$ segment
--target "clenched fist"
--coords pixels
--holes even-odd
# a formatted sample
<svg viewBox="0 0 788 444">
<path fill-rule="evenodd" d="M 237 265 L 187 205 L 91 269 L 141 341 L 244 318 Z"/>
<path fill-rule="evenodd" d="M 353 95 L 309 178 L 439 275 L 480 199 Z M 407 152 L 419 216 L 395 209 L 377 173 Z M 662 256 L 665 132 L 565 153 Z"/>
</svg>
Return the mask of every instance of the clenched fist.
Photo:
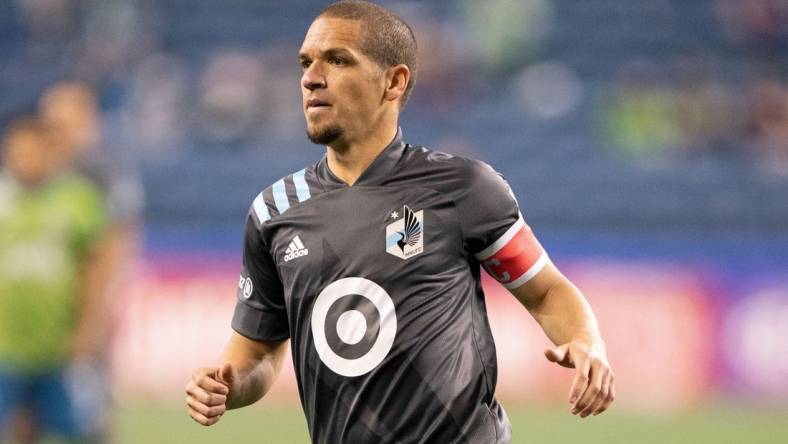
<svg viewBox="0 0 788 444">
<path fill-rule="evenodd" d="M 227 401 L 234 383 L 237 379 L 237 373 L 231 364 L 227 363 L 220 368 L 201 368 L 194 372 L 190 381 L 186 386 L 186 400 L 191 418 L 202 425 L 209 426 L 217 423 L 227 409 Z"/>
</svg>

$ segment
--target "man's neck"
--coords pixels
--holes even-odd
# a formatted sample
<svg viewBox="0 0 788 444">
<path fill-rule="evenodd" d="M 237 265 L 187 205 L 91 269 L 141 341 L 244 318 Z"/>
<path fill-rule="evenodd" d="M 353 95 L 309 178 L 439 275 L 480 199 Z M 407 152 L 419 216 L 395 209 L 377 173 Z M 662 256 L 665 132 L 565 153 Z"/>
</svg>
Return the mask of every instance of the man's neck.
<svg viewBox="0 0 788 444">
<path fill-rule="evenodd" d="M 396 122 L 378 131 L 374 131 L 362 140 L 355 141 L 344 146 L 340 150 L 327 146 L 327 155 L 328 167 L 334 175 L 349 186 L 353 186 L 356 182 L 372 163 L 397 135 L 398 127 Z"/>
</svg>

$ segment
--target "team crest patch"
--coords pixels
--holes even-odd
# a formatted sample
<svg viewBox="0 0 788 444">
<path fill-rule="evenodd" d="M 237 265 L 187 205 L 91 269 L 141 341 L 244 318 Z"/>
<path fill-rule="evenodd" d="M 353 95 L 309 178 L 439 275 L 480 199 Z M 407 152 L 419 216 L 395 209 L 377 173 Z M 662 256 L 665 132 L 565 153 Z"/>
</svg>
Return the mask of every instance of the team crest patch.
<svg viewBox="0 0 788 444">
<path fill-rule="evenodd" d="M 386 227 L 386 252 L 402 259 L 408 259 L 417 255 L 423 252 L 424 244 L 424 232 L 423 209 L 416 212 L 411 210 L 408 206 L 404 206 L 401 216 L 395 212 L 391 214 L 392 219 L 398 217 L 400 218 Z"/>
</svg>

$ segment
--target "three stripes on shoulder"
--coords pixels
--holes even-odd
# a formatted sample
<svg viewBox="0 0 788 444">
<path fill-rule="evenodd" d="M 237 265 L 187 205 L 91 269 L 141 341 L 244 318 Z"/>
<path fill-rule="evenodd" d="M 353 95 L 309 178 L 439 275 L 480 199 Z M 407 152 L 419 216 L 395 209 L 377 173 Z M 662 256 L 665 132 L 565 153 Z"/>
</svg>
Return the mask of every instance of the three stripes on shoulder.
<svg viewBox="0 0 788 444">
<path fill-rule="evenodd" d="M 287 195 L 285 180 L 288 178 L 283 178 L 273 184 L 271 188 L 274 202 L 274 206 L 280 215 L 286 212 L 290 207 L 290 202 Z M 311 195 L 305 176 L 306 171 L 303 169 L 291 175 L 298 203 L 302 203 L 309 199 Z M 272 216 L 264 199 L 264 192 L 261 192 L 255 199 L 253 203 L 253 209 L 261 224 L 269 220 Z"/>
</svg>

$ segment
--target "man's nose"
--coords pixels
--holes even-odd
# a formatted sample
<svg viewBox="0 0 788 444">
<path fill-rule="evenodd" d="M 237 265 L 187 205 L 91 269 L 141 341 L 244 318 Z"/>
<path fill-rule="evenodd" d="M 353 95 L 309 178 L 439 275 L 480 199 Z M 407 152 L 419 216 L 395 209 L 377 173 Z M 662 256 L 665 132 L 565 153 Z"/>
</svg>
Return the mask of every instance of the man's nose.
<svg viewBox="0 0 788 444">
<path fill-rule="evenodd" d="M 325 88 L 326 84 L 325 77 L 318 63 L 313 63 L 307 68 L 305 70 L 302 76 L 302 83 L 303 87 L 311 91 L 317 89 L 321 88 Z"/>
</svg>

